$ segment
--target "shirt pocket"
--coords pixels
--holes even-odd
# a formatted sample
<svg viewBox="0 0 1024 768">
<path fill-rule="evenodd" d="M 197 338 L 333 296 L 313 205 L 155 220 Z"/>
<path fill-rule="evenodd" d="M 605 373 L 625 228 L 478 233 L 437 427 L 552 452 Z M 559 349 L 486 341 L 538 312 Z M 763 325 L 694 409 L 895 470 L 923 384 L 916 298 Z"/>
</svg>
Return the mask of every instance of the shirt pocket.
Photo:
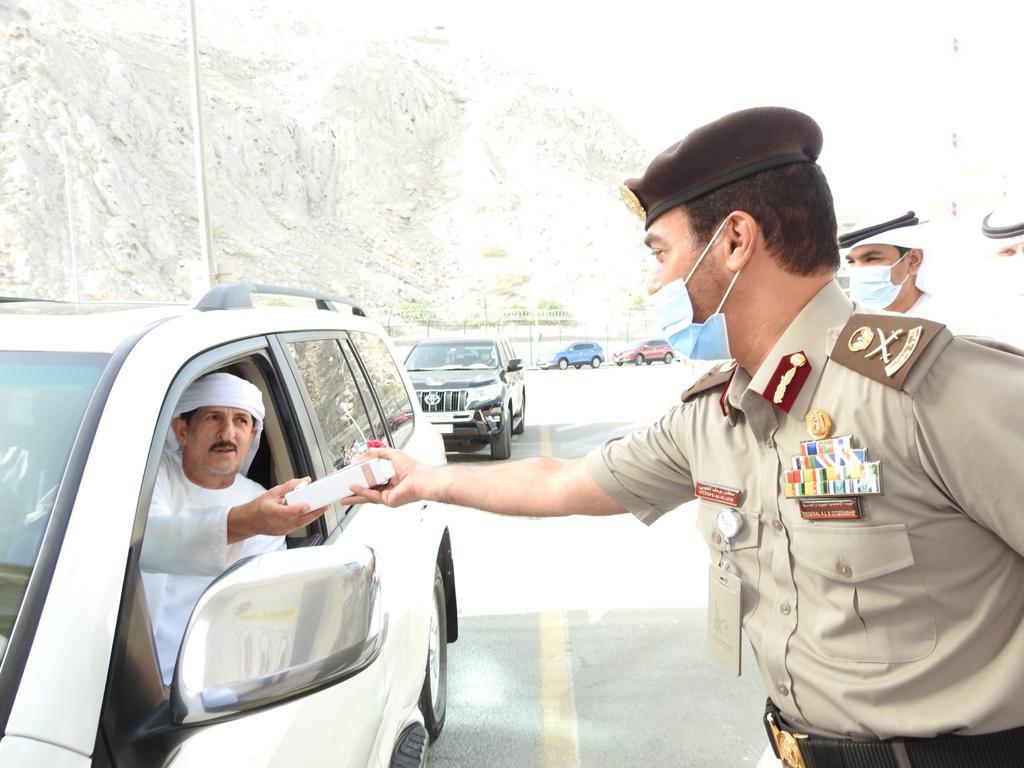
<svg viewBox="0 0 1024 768">
<path fill-rule="evenodd" d="M 717 516 L 726 506 L 699 501 L 696 525 L 709 548 L 713 563 L 717 565 L 724 556 L 732 571 L 742 582 L 741 605 L 744 621 L 752 613 L 758 604 L 760 571 L 758 555 L 761 532 L 761 522 L 758 516 L 745 514 L 741 509 L 734 509 L 742 518 L 742 527 L 732 539 L 725 538 L 718 529 Z"/>
<path fill-rule="evenodd" d="M 800 623 L 809 622 L 811 633 L 808 643 L 825 657 L 846 661 L 888 663 L 920 660 L 930 654 L 936 645 L 936 630 L 932 602 L 915 563 L 906 525 L 826 527 L 827 523 L 816 526 L 796 526 L 792 532 L 792 553 L 796 562 L 795 577 L 799 592 Z"/>
</svg>

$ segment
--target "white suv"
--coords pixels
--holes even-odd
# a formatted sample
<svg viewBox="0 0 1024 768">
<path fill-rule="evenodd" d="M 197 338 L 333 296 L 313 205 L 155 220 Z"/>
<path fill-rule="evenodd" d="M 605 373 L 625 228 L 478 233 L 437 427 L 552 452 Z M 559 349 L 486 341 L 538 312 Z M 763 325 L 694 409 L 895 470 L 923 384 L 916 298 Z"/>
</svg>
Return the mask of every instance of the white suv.
<svg viewBox="0 0 1024 768">
<path fill-rule="evenodd" d="M 240 561 L 208 586 L 192 613 L 169 686 L 162 682 L 140 563 L 152 490 L 175 405 L 187 385 L 208 372 L 229 371 L 260 387 L 267 408 L 261 445 L 248 476 L 268 488 L 296 476 L 323 477 L 372 439 L 398 446 L 425 461 L 444 462 L 443 442 L 421 413 L 412 387 L 385 333 L 356 307 L 334 298 L 243 283 L 215 287 L 194 307 L 175 305 L 82 305 L 14 300 L 0 305 L 0 766 L 268 766 L 408 768 L 424 764 L 427 740 L 440 734 L 446 711 L 447 644 L 457 638 L 456 594 L 450 540 L 442 509 L 419 503 L 396 509 L 333 505 L 322 519 L 287 536 L 287 548 Z M 309 308 L 253 307 L 253 293 L 304 295 L 316 301 Z"/>
</svg>

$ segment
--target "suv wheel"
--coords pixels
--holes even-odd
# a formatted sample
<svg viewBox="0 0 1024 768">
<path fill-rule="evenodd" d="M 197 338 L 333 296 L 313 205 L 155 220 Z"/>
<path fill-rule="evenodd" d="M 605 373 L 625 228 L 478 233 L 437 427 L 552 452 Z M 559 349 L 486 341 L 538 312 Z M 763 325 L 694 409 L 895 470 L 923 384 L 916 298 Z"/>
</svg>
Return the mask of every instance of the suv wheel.
<svg viewBox="0 0 1024 768">
<path fill-rule="evenodd" d="M 590 364 L 592 368 L 596 368 L 600 367 L 601 363 L 601 358 L 595 355 L 591 360 Z"/>
<path fill-rule="evenodd" d="M 561 370 L 566 370 L 568 367 L 568 360 L 565 358 L 560 358 L 558 361 L 558 368 Z"/>
<path fill-rule="evenodd" d="M 674 358 L 672 354 L 673 353 L 666 353 L 664 358 L 664 362 L 666 365 L 672 363 Z"/>
<path fill-rule="evenodd" d="M 511 454 L 511 409 L 504 409 L 502 415 L 502 420 L 501 429 L 498 435 L 493 438 L 491 444 L 491 458 L 495 460 L 501 460 L 508 459 Z"/>
<path fill-rule="evenodd" d="M 419 702 L 419 706 L 424 718 L 424 723 L 432 743 L 438 738 L 444 725 L 446 713 L 447 673 L 447 633 L 445 593 L 441 570 L 435 565 L 433 592 L 433 608 L 430 621 L 427 663 Z"/>
<path fill-rule="evenodd" d="M 642 354 L 638 353 L 634 358 L 634 363 L 638 366 L 643 364 L 644 362 L 644 357 Z"/>
</svg>

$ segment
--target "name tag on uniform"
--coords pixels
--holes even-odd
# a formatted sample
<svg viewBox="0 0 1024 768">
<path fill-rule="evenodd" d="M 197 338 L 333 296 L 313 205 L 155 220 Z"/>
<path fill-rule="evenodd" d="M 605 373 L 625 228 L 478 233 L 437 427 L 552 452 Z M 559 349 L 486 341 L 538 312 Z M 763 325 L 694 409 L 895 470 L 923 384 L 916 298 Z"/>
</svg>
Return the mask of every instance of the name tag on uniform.
<svg viewBox="0 0 1024 768">
<path fill-rule="evenodd" d="M 714 564 L 709 567 L 708 632 L 708 643 L 710 655 L 728 671 L 737 676 L 741 674 L 741 580 L 736 576 Z"/>
<path fill-rule="evenodd" d="M 709 501 L 724 504 L 730 507 L 739 507 L 742 499 L 743 490 L 712 483 L 697 481 L 695 484 L 695 495 L 699 498 Z"/>
</svg>

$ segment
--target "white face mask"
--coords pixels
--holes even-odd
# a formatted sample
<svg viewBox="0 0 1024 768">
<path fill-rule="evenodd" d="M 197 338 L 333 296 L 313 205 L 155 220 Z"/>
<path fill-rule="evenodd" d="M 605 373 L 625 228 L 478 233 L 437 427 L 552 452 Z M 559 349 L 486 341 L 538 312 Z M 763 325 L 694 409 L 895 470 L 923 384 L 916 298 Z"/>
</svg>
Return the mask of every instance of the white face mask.
<svg viewBox="0 0 1024 768">
<path fill-rule="evenodd" d="M 693 359 L 726 359 L 730 356 L 725 318 L 721 310 L 739 274 L 734 276 L 715 312 L 703 323 L 693 323 L 693 308 L 687 285 L 699 265 L 711 248 L 726 223 L 727 219 L 722 221 L 685 278 L 677 278 L 656 291 L 651 297 L 653 311 L 670 343 L 683 356 Z"/>
<path fill-rule="evenodd" d="M 850 296 L 856 302 L 872 309 L 883 309 L 890 305 L 898 296 L 904 284 L 910 276 L 909 271 L 905 278 L 898 284 L 892 283 L 891 270 L 905 258 L 906 253 L 891 265 L 867 266 L 852 266 L 848 269 Z"/>
</svg>

